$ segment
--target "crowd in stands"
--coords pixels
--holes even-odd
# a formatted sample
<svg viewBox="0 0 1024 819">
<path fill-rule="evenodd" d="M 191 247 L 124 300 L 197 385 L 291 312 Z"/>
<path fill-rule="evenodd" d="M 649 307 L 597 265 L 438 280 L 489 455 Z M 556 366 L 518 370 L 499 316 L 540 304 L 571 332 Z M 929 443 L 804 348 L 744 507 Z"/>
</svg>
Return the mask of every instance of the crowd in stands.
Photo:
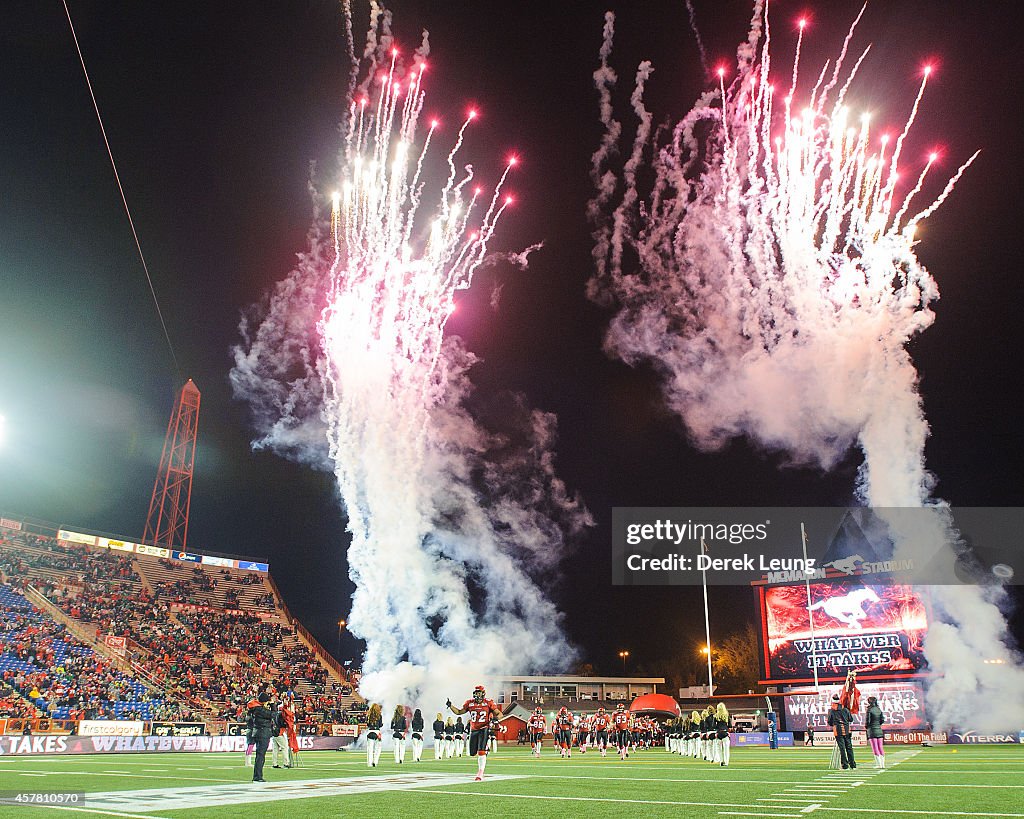
<svg viewBox="0 0 1024 819">
<path fill-rule="evenodd" d="M 294 626 L 283 621 L 275 595 L 242 590 L 264 582 L 258 573 L 207 570 L 164 558 L 145 558 L 84 547 L 22 532 L 12 537 L 0 528 L 0 570 L 12 585 L 0 598 L 0 716 L 112 717 L 192 721 L 212 716 L 230 720 L 242 718 L 253 692 L 270 685 L 295 697 L 299 717 L 322 722 L 357 722 L 366 705 L 355 699 L 351 683 L 338 684 L 321 661 L 299 640 Z M 13 589 L 30 585 L 41 593 L 90 639 L 125 638 L 123 659 L 109 660 L 80 641 L 61 623 L 33 607 Z"/>
<path fill-rule="evenodd" d="M 186 709 L 174 703 L 165 702 L 137 680 L 127 675 L 111 660 L 100 656 L 70 633 L 65 625 L 47 616 L 6 583 L 0 589 L 0 676 L 10 692 L 3 700 L 9 716 L 48 716 L 60 719 L 96 719 L 113 718 L 128 719 L 181 718 Z M 22 704 L 14 700 L 14 694 L 21 695 Z"/>
</svg>

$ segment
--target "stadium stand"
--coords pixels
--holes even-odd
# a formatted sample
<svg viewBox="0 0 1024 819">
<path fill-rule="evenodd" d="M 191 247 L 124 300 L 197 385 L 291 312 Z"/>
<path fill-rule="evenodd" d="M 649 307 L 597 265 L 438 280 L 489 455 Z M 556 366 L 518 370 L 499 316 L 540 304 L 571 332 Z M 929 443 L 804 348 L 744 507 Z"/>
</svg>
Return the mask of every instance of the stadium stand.
<svg viewBox="0 0 1024 819">
<path fill-rule="evenodd" d="M 26 710 L 56 718 L 122 718 L 227 721 L 239 720 L 254 692 L 265 686 L 294 694 L 306 731 L 317 731 L 323 723 L 355 723 L 366 710 L 348 673 L 292 618 L 269 576 L 260 572 L 183 562 L 150 555 L 130 554 L 64 542 L 43 535 L 0 529 L 0 577 L 5 583 L 0 599 L 3 616 L 0 674 L 9 687 L 0 691 L 0 700 L 12 715 L 27 716 Z"/>
</svg>

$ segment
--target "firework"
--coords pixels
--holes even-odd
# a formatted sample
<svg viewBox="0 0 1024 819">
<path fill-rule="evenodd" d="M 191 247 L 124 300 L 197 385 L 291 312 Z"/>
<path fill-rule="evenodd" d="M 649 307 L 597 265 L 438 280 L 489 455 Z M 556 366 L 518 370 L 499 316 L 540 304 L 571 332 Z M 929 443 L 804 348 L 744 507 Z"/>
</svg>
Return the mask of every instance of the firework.
<svg viewBox="0 0 1024 819">
<path fill-rule="evenodd" d="M 323 408 L 329 451 L 352 537 L 347 559 L 356 589 L 348 622 L 352 632 L 366 641 L 361 690 L 371 698 L 405 701 L 430 689 L 439 703 L 467 680 L 539 665 L 556 666 L 570 655 L 558 630 L 559 617 L 516 557 L 525 552 L 543 561 L 556 560 L 560 540 L 539 517 L 540 508 L 524 509 L 495 489 L 478 457 L 493 443 L 459 405 L 467 389 L 465 371 L 473 359 L 455 339 L 445 337 L 445 326 L 456 307 L 456 292 L 468 287 L 488 253 L 488 243 L 512 199 L 502 188 L 517 159 L 508 158 L 493 188 L 476 185 L 473 167 L 460 159 L 478 111 L 469 109 L 448 150 L 438 150 L 440 123 L 423 115 L 428 67 L 421 53 L 410 70 L 403 70 L 396 49 L 372 61 L 372 75 L 350 102 L 341 184 L 333 199 L 331 226 L 334 253 L 327 281 L 327 303 L 319 323 L 324 391 Z M 538 415 L 538 434 L 549 421 Z M 473 473 L 484 473 L 483 486 Z"/>
<path fill-rule="evenodd" d="M 597 83 L 606 135 L 593 160 L 596 276 L 591 283 L 591 295 L 614 299 L 620 306 L 609 331 L 606 347 L 629 363 L 654 360 L 666 374 L 665 393 L 697 445 L 710 450 L 741 434 L 802 464 L 830 469 L 856 445 L 864 454 L 857 489 L 860 500 L 877 508 L 928 505 L 933 481 L 924 464 L 924 446 L 928 431 L 906 342 L 933 322 L 937 285 L 915 256 L 918 228 L 946 199 L 978 153 L 968 158 L 927 205 L 917 207 L 938 156 L 933 151 L 917 173 L 905 173 L 907 145 L 931 72 L 926 66 L 903 128 L 895 136 L 873 133 L 870 112 L 856 110 L 852 99 L 868 48 L 849 58 L 860 13 L 854 21 L 837 56 L 807 81 L 799 68 L 805 25 L 801 20 L 792 69 L 781 85 L 774 77 L 767 3 L 756 2 L 747 39 L 739 46 L 736 72 L 717 70 L 718 88 L 707 91 L 683 120 L 655 134 L 642 98 L 652 67 L 642 62 L 631 101 L 640 125 L 620 172 L 614 165 L 621 133 L 611 102 L 616 75 L 609 63 L 615 18 L 607 16 Z M 953 720 L 955 708 L 969 709 L 979 696 L 1003 697 L 1021 678 L 987 673 L 971 663 L 965 676 L 963 656 L 1004 656 L 1001 622 L 992 594 L 969 588 L 935 591 L 946 622 L 931 625 L 927 649 L 929 662 L 953 684 L 932 705 L 936 722 Z M 948 542 L 948 532 L 897 530 L 896 541 L 922 555 L 929 544 Z M 957 623 L 989 621 L 991 629 L 960 630 Z M 647 156 L 652 186 L 637 186 Z M 928 524 L 941 528 L 940 516 L 929 516 Z"/>
</svg>

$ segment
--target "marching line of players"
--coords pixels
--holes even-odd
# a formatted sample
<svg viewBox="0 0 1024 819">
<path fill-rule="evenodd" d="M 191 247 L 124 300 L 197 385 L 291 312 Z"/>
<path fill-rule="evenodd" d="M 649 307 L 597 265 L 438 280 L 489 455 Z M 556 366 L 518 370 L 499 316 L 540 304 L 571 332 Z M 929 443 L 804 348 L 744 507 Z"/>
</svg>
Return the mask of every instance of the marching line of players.
<svg viewBox="0 0 1024 819">
<path fill-rule="evenodd" d="M 625 761 L 634 750 L 653 747 L 663 735 L 665 748 L 670 752 L 727 766 L 730 758 L 729 715 L 724 703 L 671 720 L 663 726 L 651 717 L 630 714 L 622 702 L 610 714 L 602 707 L 595 713 L 576 716 L 564 705 L 554 717 L 550 726 L 555 748 L 562 758 L 570 758 L 574 748 L 584 755 L 589 747 L 605 758 L 610 746 Z M 457 719 L 438 712 L 432 726 L 435 760 L 476 755 L 478 763 L 477 781 L 482 780 L 488 752 L 497 751 L 497 734 L 504 729 L 498 723 L 502 713 L 493 700 L 488 699 L 483 686 L 476 686 L 471 699 L 456 708 L 449 699 L 446 706 Z M 424 748 L 424 722 L 420 709 L 416 709 L 410 722 L 406 719 L 404 706 L 398 705 L 391 720 L 394 759 L 397 764 L 404 764 L 407 745 L 411 744 L 414 762 L 421 762 Z M 379 762 L 383 744 L 383 721 L 380 704 L 372 704 L 367 715 L 367 765 L 374 768 Z M 528 719 L 527 729 L 533 756 L 540 758 L 548 723 L 539 705 Z"/>
<path fill-rule="evenodd" d="M 629 714 L 623 703 L 619 703 L 615 710 L 609 714 L 603 707 L 594 713 L 577 717 L 564 705 L 552 719 L 551 728 L 555 748 L 562 758 L 570 758 L 574 747 L 583 755 L 589 747 L 598 751 L 602 757 L 606 757 L 609 746 L 616 751 L 620 759 L 627 759 L 632 750 L 653 747 L 662 731 L 657 721 L 649 717 Z M 529 741 L 535 757 L 540 757 L 547 727 L 547 721 L 541 708 L 537 707 L 530 716 L 527 726 Z"/>
<path fill-rule="evenodd" d="M 730 718 L 729 713 L 724 703 L 719 703 L 716 709 L 709 706 L 702 712 L 694 710 L 689 716 L 681 716 L 666 725 L 666 747 L 667 751 L 694 758 L 701 759 L 723 766 L 728 766 L 730 758 L 730 740 L 729 736 Z"/>
</svg>

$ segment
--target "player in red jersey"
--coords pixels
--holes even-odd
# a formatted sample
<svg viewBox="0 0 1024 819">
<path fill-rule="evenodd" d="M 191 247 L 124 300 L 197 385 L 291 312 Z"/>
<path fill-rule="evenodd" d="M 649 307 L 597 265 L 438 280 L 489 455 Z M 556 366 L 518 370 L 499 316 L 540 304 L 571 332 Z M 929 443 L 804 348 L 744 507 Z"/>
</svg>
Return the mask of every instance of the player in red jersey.
<svg viewBox="0 0 1024 819">
<path fill-rule="evenodd" d="M 619 703 L 612 717 L 612 722 L 615 733 L 615 740 L 619 750 L 620 758 L 624 759 L 628 758 L 629 745 L 631 741 L 630 722 L 629 714 L 625 709 L 624 703 Z"/>
<path fill-rule="evenodd" d="M 541 754 L 542 743 L 544 734 L 546 729 L 546 721 L 541 708 L 537 707 L 529 718 L 528 725 L 531 745 L 534 750 L 534 754 L 538 759 Z"/>
<path fill-rule="evenodd" d="M 592 730 L 593 715 L 585 715 L 580 720 L 578 728 L 578 736 L 577 743 L 581 754 L 585 754 L 587 749 L 588 740 L 591 734 Z"/>
<path fill-rule="evenodd" d="M 570 758 L 573 726 L 574 722 L 573 714 L 564 705 L 556 715 L 555 722 L 557 732 L 556 737 L 556 743 L 560 749 L 562 758 Z"/>
<path fill-rule="evenodd" d="M 603 707 L 598 710 L 594 717 L 593 728 L 595 747 L 599 748 L 602 757 L 605 757 L 608 743 L 608 730 L 611 720 Z"/>
<path fill-rule="evenodd" d="M 477 685 L 474 690 L 472 699 L 466 701 L 461 708 L 453 707 L 451 700 L 446 701 L 448 708 L 456 715 L 468 714 L 470 737 L 470 754 L 478 757 L 478 770 L 475 780 L 482 781 L 485 768 L 489 734 L 493 720 L 500 718 L 501 713 L 496 704 L 486 697 L 486 691 L 482 685 Z"/>
</svg>

